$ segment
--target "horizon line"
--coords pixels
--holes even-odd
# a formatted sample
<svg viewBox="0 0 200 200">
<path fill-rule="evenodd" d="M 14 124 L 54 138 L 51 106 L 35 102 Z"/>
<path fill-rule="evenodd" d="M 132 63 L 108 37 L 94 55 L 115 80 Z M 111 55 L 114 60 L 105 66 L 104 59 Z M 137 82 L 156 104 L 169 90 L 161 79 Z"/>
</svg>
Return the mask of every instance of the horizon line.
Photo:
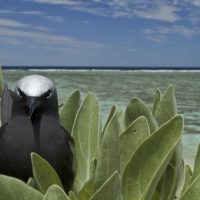
<svg viewBox="0 0 200 200">
<path fill-rule="evenodd" d="M 8 69 L 6 70 L 13 69 L 20 69 L 24 70 L 33 69 L 57 69 L 76 70 L 200 70 L 200 66 L 98 66 L 91 66 L 67 65 L 66 66 L 62 65 L 58 66 L 54 65 L 50 66 L 40 65 L 0 65 L 2 69 Z"/>
</svg>

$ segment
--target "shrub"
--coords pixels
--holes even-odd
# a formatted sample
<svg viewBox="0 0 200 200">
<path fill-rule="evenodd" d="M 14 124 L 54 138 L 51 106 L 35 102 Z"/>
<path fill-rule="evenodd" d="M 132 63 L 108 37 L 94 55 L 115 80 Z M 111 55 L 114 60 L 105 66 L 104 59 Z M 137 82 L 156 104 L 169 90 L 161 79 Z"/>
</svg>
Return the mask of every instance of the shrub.
<svg viewBox="0 0 200 200">
<path fill-rule="evenodd" d="M 100 110 L 98 101 L 96 97 L 93 93 L 87 93 L 81 104 L 80 91 L 73 92 L 62 108 L 60 114 L 60 119 L 63 126 L 70 131 L 75 142 L 74 150 L 74 168 L 76 176 L 73 187 L 69 194 L 65 194 L 62 184 L 55 171 L 48 162 L 35 153 L 31 154 L 33 173 L 27 184 L 15 178 L 0 175 L 0 200 L 71 200 L 171 200 L 175 199 L 184 200 L 195 200 L 199 199 L 200 191 L 200 147 L 198 150 L 194 166 L 193 173 L 188 165 L 185 166 L 182 156 L 182 145 L 181 141 L 183 129 L 183 117 L 177 113 L 173 86 L 169 86 L 163 95 L 158 89 L 155 96 L 152 112 L 143 101 L 137 98 L 131 99 L 124 112 L 119 112 L 116 106 L 112 107 L 104 127 L 101 128 Z"/>
</svg>

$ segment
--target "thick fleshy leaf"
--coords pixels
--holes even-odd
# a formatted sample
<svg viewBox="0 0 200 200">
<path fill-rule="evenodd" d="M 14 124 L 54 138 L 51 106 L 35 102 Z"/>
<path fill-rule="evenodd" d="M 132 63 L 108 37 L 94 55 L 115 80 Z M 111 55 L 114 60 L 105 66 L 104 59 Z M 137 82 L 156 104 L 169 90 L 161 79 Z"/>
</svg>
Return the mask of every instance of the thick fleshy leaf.
<svg viewBox="0 0 200 200">
<path fill-rule="evenodd" d="M 7 123 L 10 118 L 11 118 L 12 102 L 11 92 L 8 88 L 7 85 L 5 85 L 2 93 L 1 104 L 1 123 L 2 125 Z"/>
<path fill-rule="evenodd" d="M 52 185 L 47 191 L 45 195 L 43 200 L 70 200 L 69 198 L 61 188 L 57 185 Z"/>
<path fill-rule="evenodd" d="M 10 177 L 2 175 L 0 175 L 0 199 L 3 200 L 31 200 L 29 199 L 37 200 L 41 200 L 43 199 L 43 195 L 39 192 L 26 184 L 20 180 Z"/>
<path fill-rule="evenodd" d="M 175 150 L 171 160 L 170 160 L 169 164 L 166 169 L 157 187 L 157 192 L 162 199 L 165 200 L 169 200 L 174 199 L 175 195 L 181 181 L 183 175 L 184 169 L 183 165 L 182 152 L 182 145 L 180 141 Z M 179 149 L 180 147 L 180 151 Z"/>
<path fill-rule="evenodd" d="M 144 200 L 151 199 L 155 191 L 157 185 L 171 158 L 177 145 L 180 141 L 183 127 L 183 121 L 182 116 L 177 115 L 162 126 L 153 134 L 140 145 L 133 156 L 130 160 L 124 171 L 122 182 L 122 192 L 124 200 Z"/>
<path fill-rule="evenodd" d="M 72 191 L 70 191 L 69 194 L 69 199 L 72 200 L 79 200 L 76 196 L 74 192 Z"/>
<path fill-rule="evenodd" d="M 160 100 L 159 105 L 157 105 L 157 108 L 155 112 L 156 121 L 157 121 L 159 126 L 166 122 L 167 121 L 171 118 L 176 114 L 177 114 L 176 101 L 176 99 L 174 93 L 174 89 L 173 85 L 170 85 L 167 89 L 163 96 L 162 96 Z"/>
<path fill-rule="evenodd" d="M 199 144 L 197 152 L 195 159 L 193 173 L 191 178 L 191 182 L 195 179 L 200 175 L 200 144 Z"/>
<path fill-rule="evenodd" d="M 76 117 L 72 133 L 75 141 L 75 156 L 76 160 L 75 161 L 76 175 L 74 184 L 74 188 L 77 193 L 83 188 L 86 182 L 90 180 L 92 175 L 94 171 L 94 163 L 93 161 L 96 156 L 98 152 L 99 146 L 99 138 L 100 120 L 99 105 L 95 95 L 91 93 L 88 93 L 85 98 L 80 108 Z"/>
<path fill-rule="evenodd" d="M 37 189 L 37 186 L 33 178 L 31 177 L 30 177 L 27 182 L 27 186 L 28 185 L 36 189 Z"/>
<path fill-rule="evenodd" d="M 79 200 L 85 200 L 89 199 L 92 195 L 94 191 L 94 177 L 92 177 L 92 179 L 91 179 L 87 182 L 85 184 L 82 189 L 79 193 L 78 196 Z"/>
<path fill-rule="evenodd" d="M 175 190 L 175 195 L 174 193 L 173 197 L 176 198 L 180 197 L 181 192 L 184 186 L 185 176 L 185 164 L 183 158 L 181 164 L 181 165 L 178 170 L 177 175 L 177 177 L 179 177 L 175 183 L 177 184 L 174 186 Z M 172 189 L 171 191 L 173 191 Z"/>
<path fill-rule="evenodd" d="M 154 117 L 155 115 L 155 113 L 157 109 L 161 99 L 162 95 L 161 91 L 159 90 L 161 89 L 157 89 L 156 92 L 154 100 L 153 109 L 152 113 L 153 115 Z"/>
<path fill-rule="evenodd" d="M 186 165 L 185 168 L 184 183 L 183 188 L 181 192 L 181 194 L 184 194 L 188 189 L 189 188 L 190 188 L 192 183 L 200 176 L 200 166 L 199 168 L 200 160 L 200 144 L 198 147 L 197 153 L 195 159 L 193 174 L 189 165 Z"/>
<path fill-rule="evenodd" d="M 125 121 L 125 113 L 122 111 L 120 111 L 117 113 L 118 117 L 119 131 L 120 136 L 123 132 L 124 132 L 126 128 Z"/>
<path fill-rule="evenodd" d="M 96 163 L 96 159 L 93 159 L 92 164 L 93 162 L 93 170 L 91 171 L 90 178 L 84 185 L 80 191 L 78 193 L 78 199 L 81 200 L 89 199 L 92 195 L 94 192 L 94 179 L 95 173 Z"/>
<path fill-rule="evenodd" d="M 129 103 L 126 109 L 125 118 L 125 122 L 127 127 L 134 121 L 139 117 L 142 116 L 146 117 L 147 120 L 150 128 L 150 132 L 152 133 L 153 132 L 157 129 L 157 125 L 156 121 L 153 116 L 151 112 L 144 103 L 144 102 L 137 98 L 133 98 Z"/>
<path fill-rule="evenodd" d="M 50 186 L 55 184 L 61 186 L 59 187 L 63 188 L 62 184 L 56 172 L 47 161 L 37 154 L 36 153 L 32 153 L 31 155 L 33 174 L 35 184 L 36 182 L 37 187 L 42 193 L 46 193 L 46 192 Z"/>
<path fill-rule="evenodd" d="M 133 122 L 132 122 L 126 130 L 121 134 L 119 138 L 120 156 L 120 166 L 121 171 L 123 171 L 128 162 L 135 152 L 138 147 L 146 138 L 150 136 L 150 132 L 149 128 L 148 123 L 145 117 L 142 116 L 138 118 Z"/>
<path fill-rule="evenodd" d="M 1 127 L 4 123 L 2 119 L 3 111 L 2 113 L 3 108 L 2 103 L 2 99 L 4 87 L 3 82 L 3 75 L 1 65 L 0 66 L 0 105 L 1 103 L 0 111 L 1 115 L 0 116 L 0 125 Z"/>
<path fill-rule="evenodd" d="M 94 188 L 95 192 L 98 188 L 100 188 L 103 183 L 107 180 L 114 171 L 120 171 L 120 166 L 119 147 L 119 132 L 118 123 L 117 112 L 115 112 L 110 120 L 107 125 L 102 142 L 100 146 L 99 155 L 97 159 L 97 164 L 95 176 L 94 181 Z"/>
<path fill-rule="evenodd" d="M 187 185 L 188 187 L 191 181 L 192 173 L 192 171 L 189 165 L 186 165 L 185 168 L 185 177 L 184 188 L 187 188 Z"/>
<path fill-rule="evenodd" d="M 183 194 L 189 186 L 191 182 L 192 173 L 191 169 L 189 165 L 186 165 L 184 170 L 184 174 L 183 176 L 184 178 L 181 184 L 180 188 L 181 189 L 177 191 L 177 196 L 178 198 L 182 195 L 180 194 Z"/>
<path fill-rule="evenodd" d="M 1 65 L 0 67 L 0 98 L 2 95 L 3 90 L 4 86 L 3 79 L 3 73 Z"/>
<path fill-rule="evenodd" d="M 177 146 L 170 162 L 158 185 L 157 190 L 158 196 L 162 197 L 162 199 L 166 200 L 170 200 L 174 198 L 180 182 L 181 182 L 183 171 L 184 173 L 184 168 L 182 167 L 183 163 L 182 152 L 182 143 L 180 140 L 180 142 Z M 170 119 L 177 113 L 176 104 L 176 99 L 174 93 L 174 89 L 172 85 L 170 85 L 167 89 L 163 96 L 161 97 L 160 102 L 157 106 L 157 108 L 155 112 L 156 119 L 158 122 L 159 126 L 160 126 L 164 123 Z"/>
<path fill-rule="evenodd" d="M 102 139 L 106 128 L 109 122 L 113 116 L 114 113 L 115 115 L 116 110 L 116 106 L 115 105 L 113 106 L 112 107 L 109 114 L 104 127 L 101 135 L 101 139 Z M 101 144 L 101 141 L 100 142 Z"/>
<path fill-rule="evenodd" d="M 180 200 L 199 200 L 200 198 L 200 176 L 199 176 L 195 179 L 194 180 L 186 190 L 180 198 Z"/>
<path fill-rule="evenodd" d="M 121 200 L 121 178 L 119 172 L 118 173 L 117 171 L 113 173 L 94 194 L 89 200 Z"/>
<path fill-rule="evenodd" d="M 71 134 L 72 130 L 72 129 L 77 112 L 80 106 L 81 99 L 80 96 L 80 91 L 76 90 L 70 96 L 62 108 L 62 109 L 60 113 L 60 120 L 63 127 Z"/>
</svg>

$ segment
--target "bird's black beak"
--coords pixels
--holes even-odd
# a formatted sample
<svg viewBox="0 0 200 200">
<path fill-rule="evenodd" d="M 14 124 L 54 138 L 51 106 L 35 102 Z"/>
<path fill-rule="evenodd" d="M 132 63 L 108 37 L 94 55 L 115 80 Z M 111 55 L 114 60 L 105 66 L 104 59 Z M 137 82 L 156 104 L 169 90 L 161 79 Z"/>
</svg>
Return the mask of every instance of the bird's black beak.
<svg viewBox="0 0 200 200">
<path fill-rule="evenodd" d="M 37 109 L 38 108 L 40 107 L 41 103 L 40 99 L 38 98 L 40 97 L 29 97 L 27 100 L 28 114 L 30 118 L 32 117 L 34 113 Z"/>
</svg>

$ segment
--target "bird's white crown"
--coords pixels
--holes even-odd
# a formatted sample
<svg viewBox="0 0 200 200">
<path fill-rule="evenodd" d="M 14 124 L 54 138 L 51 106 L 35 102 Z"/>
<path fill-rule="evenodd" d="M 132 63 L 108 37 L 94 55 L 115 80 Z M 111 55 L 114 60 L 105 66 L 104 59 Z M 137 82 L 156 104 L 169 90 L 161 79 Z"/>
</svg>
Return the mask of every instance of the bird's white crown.
<svg viewBox="0 0 200 200">
<path fill-rule="evenodd" d="M 49 89 L 50 90 L 54 91 L 55 89 L 53 82 L 49 79 L 43 76 L 39 75 L 29 75 L 22 78 L 17 82 L 16 86 L 15 91 L 19 89 L 28 96 L 37 97 L 39 97 L 46 93 Z"/>
</svg>

